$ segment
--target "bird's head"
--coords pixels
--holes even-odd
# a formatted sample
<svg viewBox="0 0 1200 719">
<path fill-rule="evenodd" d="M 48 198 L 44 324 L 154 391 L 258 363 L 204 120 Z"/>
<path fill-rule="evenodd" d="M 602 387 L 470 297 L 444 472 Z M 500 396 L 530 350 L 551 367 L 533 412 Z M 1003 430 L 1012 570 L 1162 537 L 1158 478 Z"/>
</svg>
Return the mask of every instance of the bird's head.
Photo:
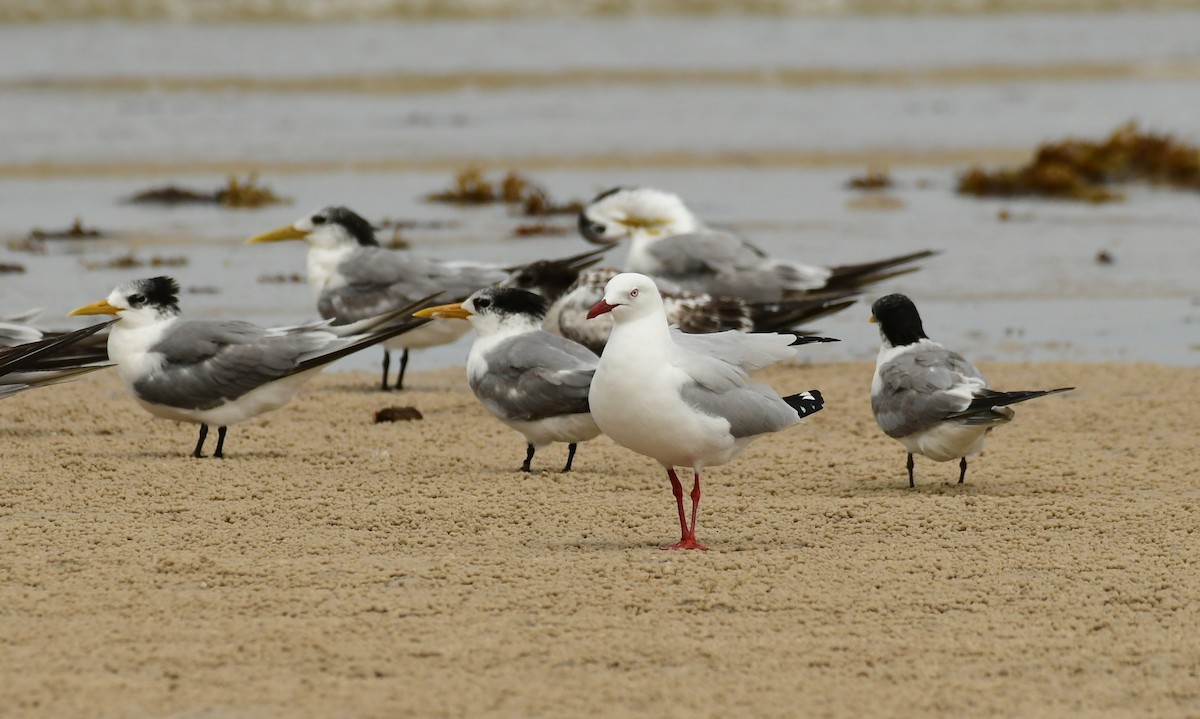
<svg viewBox="0 0 1200 719">
<path fill-rule="evenodd" d="M 636 273 L 621 273 L 610 280 L 606 286 L 603 297 L 588 311 L 587 318 L 591 319 L 611 312 L 615 322 L 622 322 L 642 317 L 657 311 L 661 313 L 663 309 L 662 297 L 654 281 L 648 276 Z"/>
<path fill-rule="evenodd" d="M 873 303 L 870 321 L 879 325 L 881 336 L 887 343 L 894 347 L 912 344 L 927 337 L 918 311 L 911 299 L 902 294 L 891 294 L 880 298 Z"/>
<path fill-rule="evenodd" d="M 177 316 L 180 311 L 178 300 L 180 286 L 173 278 L 162 276 L 136 280 L 117 286 L 106 299 L 80 307 L 70 312 L 68 316 L 93 315 L 114 315 L 126 323 L 137 325 L 151 324 L 162 319 Z"/>
<path fill-rule="evenodd" d="M 581 210 L 578 220 L 579 231 L 585 240 L 597 244 L 614 244 L 624 239 L 651 238 L 666 237 L 695 231 L 701 228 L 701 224 L 677 195 L 652 188 L 622 188 L 618 187 L 600 194 Z"/>
<path fill-rule="evenodd" d="M 302 218 L 293 223 L 250 238 L 246 243 L 251 244 L 292 240 L 305 240 L 312 248 L 329 249 L 357 246 L 374 246 L 378 245 L 374 229 L 370 223 L 362 217 L 344 206 L 330 206 Z"/>
<path fill-rule="evenodd" d="M 415 317 L 446 319 L 452 318 L 467 319 L 482 337 L 509 329 L 534 329 L 539 328 L 546 313 L 546 303 L 540 296 L 524 290 L 508 287 L 490 287 L 478 290 L 461 303 L 449 304 L 426 308 L 415 313 Z"/>
</svg>

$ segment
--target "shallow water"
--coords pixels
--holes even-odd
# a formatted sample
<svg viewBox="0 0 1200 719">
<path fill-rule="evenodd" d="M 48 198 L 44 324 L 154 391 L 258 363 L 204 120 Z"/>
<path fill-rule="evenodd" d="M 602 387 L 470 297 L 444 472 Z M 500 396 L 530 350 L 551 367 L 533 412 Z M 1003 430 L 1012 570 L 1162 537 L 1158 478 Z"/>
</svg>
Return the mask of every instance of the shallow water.
<svg viewBox="0 0 1200 719">
<path fill-rule="evenodd" d="M 240 240 L 326 204 L 345 203 L 369 217 L 451 221 L 456 227 L 405 233 L 422 254 L 512 262 L 587 249 L 578 237 L 511 239 L 517 219 L 500 207 L 460 209 L 419 200 L 448 183 L 453 169 L 478 161 L 526 170 L 558 199 L 584 198 L 615 184 L 644 184 L 677 191 L 708 221 L 737 229 L 771 252 L 815 263 L 848 263 L 925 248 L 943 250 L 918 273 L 893 280 L 863 299 L 898 290 L 916 297 L 933 336 L 980 359 L 1123 359 L 1193 365 L 1200 359 L 1200 197 L 1185 193 L 1129 187 L 1127 201 L 1106 206 L 969 200 L 953 194 L 954 176 L 976 159 L 1019 158 L 1041 140 L 1071 134 L 1099 137 L 1130 118 L 1200 140 L 1200 48 L 1194 41 L 1200 14 L 1129 14 L 919 17 L 661 18 L 238 25 L 55 24 L 0 27 L 0 85 L 7 119 L 0 126 L 0 236 L 19 239 L 32 227 L 61 228 L 75 218 L 117 234 L 115 240 L 49 243 L 43 256 L 0 249 L 0 262 L 23 264 L 26 274 L 0 276 L 5 310 L 43 306 L 47 325 L 71 308 L 101 298 L 120 280 L 168 271 L 193 291 L 182 299 L 191 314 L 289 324 L 315 315 L 307 285 L 260 283 L 262 274 L 304 273 L 303 246 L 243 246 Z M 138 207 L 119 201 L 146 186 L 171 182 L 207 189 L 220 185 L 225 171 L 264 167 L 265 181 L 294 204 L 259 210 Z M 818 326 L 844 343 L 811 349 L 813 360 L 872 356 L 877 344 L 865 301 Z M 895 208 L 861 210 L 845 181 L 873 161 L 893 167 Z M 89 271 L 85 266 L 132 250 L 139 258 L 186 256 L 186 267 Z M 417 355 L 413 368 L 462 363 L 468 341 Z M 339 366 L 374 367 L 378 353 L 369 351 Z M 1110 266 L 1094 262 L 1100 249 L 1116 258 Z"/>
</svg>

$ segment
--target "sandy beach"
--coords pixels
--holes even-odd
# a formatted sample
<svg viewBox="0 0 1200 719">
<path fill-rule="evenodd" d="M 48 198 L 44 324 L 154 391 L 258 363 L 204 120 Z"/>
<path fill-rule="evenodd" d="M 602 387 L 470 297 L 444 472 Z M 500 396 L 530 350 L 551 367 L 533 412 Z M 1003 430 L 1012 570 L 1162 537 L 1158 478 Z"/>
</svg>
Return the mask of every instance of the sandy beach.
<svg viewBox="0 0 1200 719">
<path fill-rule="evenodd" d="M 1077 384 L 1077 392 L 1024 404 L 957 486 L 957 465 L 917 460 L 917 488 L 907 488 L 903 448 L 876 429 L 867 402 L 870 362 L 776 368 L 761 377 L 780 389 L 821 388 L 829 404 L 804 425 L 759 441 L 739 460 L 708 472 L 698 534 L 709 553 L 659 551 L 678 536 L 669 484 L 654 464 L 601 438 L 581 447 L 574 473 L 559 475 L 565 447 L 539 452 L 533 474 L 520 474 L 523 441 L 478 407 L 458 367 L 412 375 L 410 393 L 374 392 L 375 374 L 337 373 L 317 378 L 288 408 L 230 429 L 224 460 L 189 458 L 196 428 L 152 419 L 135 406 L 112 371 L 0 402 L 4 483 L 0 487 L 0 607 L 0 705 L 7 716 L 461 716 L 1180 717 L 1200 715 L 1200 542 L 1195 531 L 1200 489 L 1195 431 L 1200 375 L 1194 368 L 1094 363 L 983 364 L 994 386 L 1011 389 Z M 424 420 L 375 425 L 376 409 L 413 404 Z"/>
</svg>

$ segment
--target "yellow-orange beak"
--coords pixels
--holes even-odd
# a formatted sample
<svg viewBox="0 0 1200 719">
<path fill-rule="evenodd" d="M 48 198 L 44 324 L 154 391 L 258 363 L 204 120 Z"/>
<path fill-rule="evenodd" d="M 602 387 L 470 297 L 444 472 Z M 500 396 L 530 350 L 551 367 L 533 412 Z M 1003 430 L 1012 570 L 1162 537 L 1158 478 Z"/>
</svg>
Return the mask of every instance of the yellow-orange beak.
<svg viewBox="0 0 1200 719">
<path fill-rule="evenodd" d="M 117 315 L 122 309 L 112 306 L 106 299 L 88 305 L 82 306 L 68 313 L 68 316 L 101 315 Z"/>
<path fill-rule="evenodd" d="M 877 318 L 872 314 L 869 318 L 869 323 L 873 323 L 873 324 L 878 322 Z"/>
<path fill-rule="evenodd" d="M 246 241 L 247 244 L 274 242 L 289 240 L 303 239 L 309 234 L 308 231 L 298 230 L 293 225 L 288 225 L 271 231 L 254 236 Z"/>
<path fill-rule="evenodd" d="M 414 313 L 414 317 L 425 318 L 434 318 L 441 319 L 452 318 L 465 319 L 473 315 L 472 313 L 466 310 L 461 303 L 453 303 L 426 308 Z"/>
</svg>

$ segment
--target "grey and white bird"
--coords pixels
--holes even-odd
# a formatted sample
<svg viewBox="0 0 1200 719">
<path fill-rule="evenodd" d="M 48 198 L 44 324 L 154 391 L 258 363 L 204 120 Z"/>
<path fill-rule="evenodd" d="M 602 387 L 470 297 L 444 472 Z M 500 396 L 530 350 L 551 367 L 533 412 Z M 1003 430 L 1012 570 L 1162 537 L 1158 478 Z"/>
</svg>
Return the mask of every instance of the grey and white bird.
<svg viewBox="0 0 1200 719">
<path fill-rule="evenodd" d="M 109 323 L 100 323 L 70 332 L 49 334 L 45 336 L 39 330 L 31 330 L 35 334 L 16 333 L 22 337 L 35 336 L 33 340 L 9 345 L 0 349 L 0 399 L 34 387 L 59 383 L 109 366 L 106 349 L 93 347 L 88 340 L 108 327 Z"/>
<path fill-rule="evenodd" d="M 248 244 L 302 239 L 308 244 L 307 279 L 315 295 L 320 316 L 343 325 L 393 310 L 438 292 L 444 299 L 461 301 L 478 289 L 497 284 L 517 268 L 472 261 L 442 261 L 381 247 L 370 222 L 344 206 L 331 206 L 300 219 L 294 223 L 250 238 Z M 437 320 L 385 343 L 381 389 L 387 390 L 391 349 L 402 349 L 395 389 L 402 389 L 410 350 L 437 346 L 454 342 L 469 329 L 468 323 L 452 320 Z M 559 260 L 567 265 L 601 253 L 593 251 Z"/>
<path fill-rule="evenodd" d="M 189 320 L 182 317 L 178 301 L 179 285 L 170 277 L 157 277 L 124 283 L 113 290 L 106 299 L 75 309 L 70 315 L 114 315 L 118 318 L 109 331 L 108 355 L 139 404 L 155 417 L 201 425 L 193 456 L 200 457 L 210 424 L 218 428 L 218 440 L 213 457 L 222 457 L 227 426 L 284 406 L 301 386 L 334 360 L 418 327 L 428 321 L 406 317 L 421 303 L 376 317 L 347 325 L 333 326 L 326 322 L 290 327 L 264 328 L 242 321 Z"/>
<path fill-rule="evenodd" d="M 1069 387 L 1046 390 L 993 391 L 979 370 L 963 357 L 927 337 L 916 305 L 904 294 L 889 294 L 873 303 L 871 321 L 879 324 L 881 344 L 871 388 L 871 405 L 876 421 L 884 433 L 900 442 L 907 450 L 907 468 L 910 488 L 914 486 L 914 454 L 920 454 L 938 462 L 959 459 L 959 485 L 964 482 L 968 464 L 967 458 L 982 451 L 986 437 L 992 429 L 1013 419 L 1015 413 L 1008 405 L 1074 389 Z"/>
<path fill-rule="evenodd" d="M 515 288 L 486 288 L 477 291 L 463 302 L 427 308 L 416 313 L 418 317 L 454 317 L 467 319 L 478 334 L 468 356 L 467 375 L 470 387 L 485 408 L 506 425 L 524 435 L 528 446 L 522 471 L 529 472 L 536 450 L 555 442 L 568 443 L 568 458 L 562 472 L 570 471 L 579 443 L 595 438 L 601 433 L 590 413 L 588 393 L 599 358 L 586 347 L 540 329 L 546 308 L 544 300 L 535 294 Z"/>
<path fill-rule="evenodd" d="M 734 329 L 746 332 L 788 331 L 793 334 L 812 334 L 797 326 L 837 312 L 855 303 L 854 292 L 829 292 L 775 302 L 751 302 L 732 297 L 721 297 L 687 291 L 664 280 L 656 280 L 669 323 L 688 333 L 710 333 Z M 602 352 L 614 322 L 609 314 L 587 320 L 587 313 L 602 298 L 607 283 L 621 271 L 609 267 L 581 272 L 570 286 L 560 290 L 563 273 L 540 273 L 527 270 L 512 274 L 502 285 L 531 289 L 550 302 L 543 329 L 582 344 L 598 354 Z"/>
<path fill-rule="evenodd" d="M 776 302 L 805 292 L 854 289 L 916 270 L 906 265 L 937 254 L 930 249 L 863 263 L 827 267 L 774 258 L 738 235 L 709 227 L 694 215 L 678 195 L 651 188 L 616 188 L 598 195 L 581 212 L 577 220 L 581 236 L 594 243 L 612 245 L 628 238 L 630 246 L 625 269 L 670 282 L 689 291 L 756 302 Z"/>
<path fill-rule="evenodd" d="M 682 537 L 673 549 L 705 549 L 695 538 L 696 520 L 700 496 L 700 478 L 703 468 L 724 464 L 739 455 L 754 438 L 795 425 L 824 406 L 820 391 L 811 390 L 783 397 L 768 386 L 752 382 L 745 372 L 795 357 L 794 336 L 785 334 L 746 334 L 734 330 L 711 334 L 686 334 L 669 328 L 662 298 L 653 280 L 645 275 L 628 273 L 615 276 L 589 314 L 594 317 L 612 313 L 614 328 L 596 370 L 588 398 L 598 427 L 618 444 L 658 461 L 666 470 L 676 499 Z M 674 469 L 679 465 L 694 468 L 690 523 L 685 515 L 683 489 Z"/>
</svg>

